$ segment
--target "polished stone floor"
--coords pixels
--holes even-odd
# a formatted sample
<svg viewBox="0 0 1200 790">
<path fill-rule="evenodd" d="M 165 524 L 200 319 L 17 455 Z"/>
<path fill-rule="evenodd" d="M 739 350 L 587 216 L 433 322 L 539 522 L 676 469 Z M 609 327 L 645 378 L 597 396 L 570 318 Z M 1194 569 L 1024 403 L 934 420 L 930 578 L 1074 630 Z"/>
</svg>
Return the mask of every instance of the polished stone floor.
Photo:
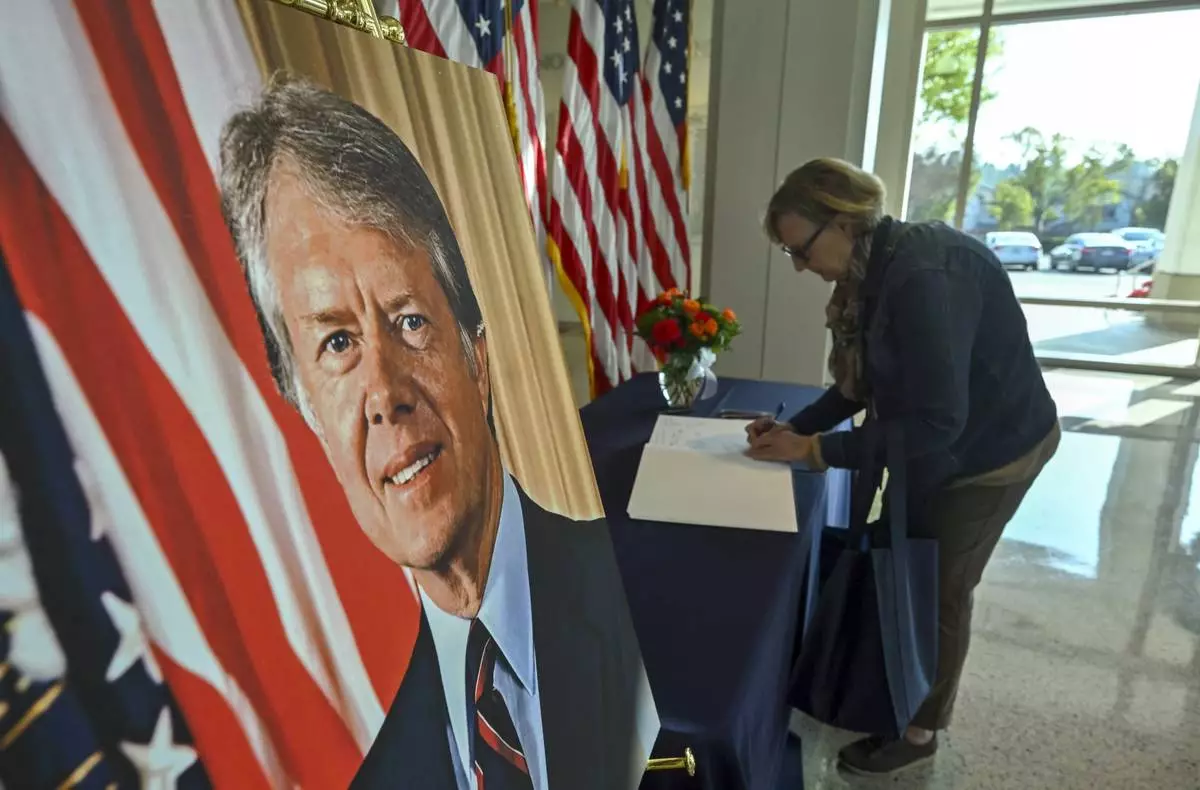
<svg viewBox="0 0 1200 790">
<path fill-rule="evenodd" d="M 882 788 L 913 790 L 1200 790 L 1200 466 L 1200 382 L 1057 369 L 1046 374 L 1066 431 L 1060 450 L 1038 481 L 1006 533 L 976 593 L 974 637 L 952 729 L 946 732 L 934 763 L 883 781 L 842 776 L 834 765 L 837 749 L 854 737 L 794 715 L 793 730 L 800 737 L 805 789 Z M 578 400 L 585 402 L 587 389 L 581 333 L 568 331 L 562 338 Z M 800 765 L 791 765 L 781 790 L 799 787 Z"/>
<path fill-rule="evenodd" d="M 1200 387 L 1180 380 L 1051 370 L 1047 376 L 1067 429 L 1063 444 L 1010 525 L 976 595 L 974 637 L 953 725 L 946 733 L 934 763 L 884 781 L 843 777 L 835 767 L 835 751 L 851 737 L 795 715 L 792 729 L 801 736 L 806 789 L 811 790 L 858 787 L 987 790 L 1149 788 L 1196 790 L 1200 787 L 1200 469 L 1197 464 Z"/>
</svg>

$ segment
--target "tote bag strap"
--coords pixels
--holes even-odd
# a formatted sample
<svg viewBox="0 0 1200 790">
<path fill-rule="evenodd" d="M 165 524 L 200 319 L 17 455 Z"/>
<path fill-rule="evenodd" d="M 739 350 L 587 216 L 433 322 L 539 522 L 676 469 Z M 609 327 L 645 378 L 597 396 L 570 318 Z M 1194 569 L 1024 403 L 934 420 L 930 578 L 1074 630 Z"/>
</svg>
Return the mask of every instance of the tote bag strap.
<svg viewBox="0 0 1200 790">
<path fill-rule="evenodd" d="M 885 467 L 888 474 L 887 494 L 889 499 L 888 516 L 888 530 L 892 547 L 901 546 L 908 534 L 908 479 L 903 426 L 898 420 L 880 420 L 873 413 L 860 429 L 864 431 L 863 466 L 854 476 L 852 483 L 849 535 L 853 544 L 861 542 L 869 532 L 868 522 L 875 495 L 882 483 L 882 474 Z M 878 452 L 881 438 L 884 444 L 884 453 Z"/>
<path fill-rule="evenodd" d="M 889 530 L 892 546 L 896 547 L 902 544 L 908 535 L 908 499 L 907 460 L 905 454 L 905 446 L 903 425 L 899 421 L 893 420 L 885 423 L 887 435 L 885 439 L 888 476 L 887 490 L 889 498 Z"/>
<path fill-rule="evenodd" d="M 868 522 L 876 494 L 882 481 L 883 464 L 879 450 L 880 432 L 886 429 L 886 422 L 880 421 L 871 409 L 866 420 L 860 429 L 863 433 L 862 466 L 853 476 L 851 486 L 851 502 L 849 528 L 850 545 L 862 545 L 868 533 Z"/>
</svg>

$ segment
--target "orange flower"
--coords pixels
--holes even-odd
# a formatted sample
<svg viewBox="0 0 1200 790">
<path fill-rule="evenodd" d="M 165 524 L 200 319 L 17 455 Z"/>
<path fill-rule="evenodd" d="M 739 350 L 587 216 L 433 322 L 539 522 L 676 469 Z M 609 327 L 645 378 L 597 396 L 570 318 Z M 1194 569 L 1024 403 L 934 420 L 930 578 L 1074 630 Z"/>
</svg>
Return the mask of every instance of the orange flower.
<svg viewBox="0 0 1200 790">
<path fill-rule="evenodd" d="M 700 304 L 697 300 L 687 299 L 683 303 L 683 310 L 688 316 L 693 317 L 697 316 L 701 309 Z"/>
<path fill-rule="evenodd" d="M 705 339 L 705 327 L 698 323 L 694 322 L 689 325 L 689 332 L 698 339 L 703 340 Z"/>
<path fill-rule="evenodd" d="M 714 336 L 719 332 L 719 325 L 715 320 L 710 318 L 704 325 L 704 330 L 707 335 Z"/>
<path fill-rule="evenodd" d="M 661 305 L 666 306 L 671 304 L 674 300 L 676 298 L 682 295 L 680 291 L 676 288 L 672 288 L 660 294 L 656 301 Z"/>
<path fill-rule="evenodd" d="M 735 312 L 731 309 L 725 309 L 722 314 L 722 318 L 728 322 L 732 322 L 737 320 Z"/>
</svg>

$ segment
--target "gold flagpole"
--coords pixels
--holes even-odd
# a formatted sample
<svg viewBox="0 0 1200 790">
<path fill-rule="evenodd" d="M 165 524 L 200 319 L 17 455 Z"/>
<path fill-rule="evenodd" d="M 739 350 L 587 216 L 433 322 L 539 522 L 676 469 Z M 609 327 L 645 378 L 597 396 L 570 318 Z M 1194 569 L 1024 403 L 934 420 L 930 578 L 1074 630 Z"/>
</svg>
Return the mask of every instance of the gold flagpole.
<svg viewBox="0 0 1200 790">
<path fill-rule="evenodd" d="M 505 18 L 505 33 L 503 39 L 504 77 L 504 99 L 510 133 L 518 163 L 521 157 L 521 148 L 515 102 L 514 89 L 516 77 L 515 52 L 515 47 L 512 6 L 513 0 L 502 0 Z M 536 0 L 526 0 L 526 2 L 533 2 Z"/>
<path fill-rule="evenodd" d="M 407 45 L 402 23 L 396 18 L 377 14 L 372 0 L 270 0 L 278 4 L 291 7 L 304 12 L 398 44 Z M 503 0 L 506 30 L 504 39 L 505 81 L 506 108 L 513 142 L 519 158 L 520 148 L 512 86 L 515 78 L 515 45 L 509 40 L 513 33 L 512 0 Z M 696 760 L 690 747 L 685 749 L 683 756 L 675 758 L 653 758 L 648 761 L 646 771 L 683 770 L 690 776 L 696 776 Z"/>
</svg>

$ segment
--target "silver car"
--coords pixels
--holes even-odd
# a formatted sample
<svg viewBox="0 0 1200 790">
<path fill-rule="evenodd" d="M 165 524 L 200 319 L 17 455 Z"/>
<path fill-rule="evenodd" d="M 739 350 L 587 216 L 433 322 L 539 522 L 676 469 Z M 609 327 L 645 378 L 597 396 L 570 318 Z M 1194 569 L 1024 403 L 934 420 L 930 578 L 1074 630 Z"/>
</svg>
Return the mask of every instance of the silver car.
<svg viewBox="0 0 1200 790">
<path fill-rule="evenodd" d="M 1038 270 L 1042 254 L 1042 245 L 1037 236 L 1031 232 L 998 231 L 986 233 L 985 243 L 996 256 L 1004 267 L 1017 267 L 1031 271 Z"/>
</svg>

